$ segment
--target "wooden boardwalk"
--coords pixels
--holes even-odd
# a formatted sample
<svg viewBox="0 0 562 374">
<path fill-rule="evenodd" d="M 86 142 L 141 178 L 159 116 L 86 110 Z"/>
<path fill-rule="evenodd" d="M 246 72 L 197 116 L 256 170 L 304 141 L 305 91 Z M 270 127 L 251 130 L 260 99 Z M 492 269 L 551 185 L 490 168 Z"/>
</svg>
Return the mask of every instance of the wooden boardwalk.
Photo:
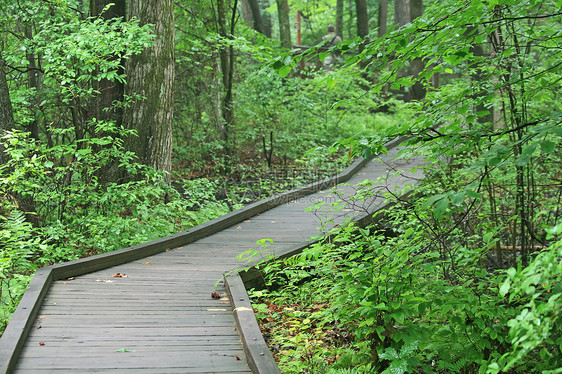
<svg viewBox="0 0 562 374">
<path fill-rule="evenodd" d="M 303 245 L 320 232 L 318 228 L 326 215 L 306 211 L 307 207 L 322 201 L 334 201 L 328 190 L 292 201 L 240 222 L 226 229 L 187 245 L 171 249 L 155 255 L 87 274 L 56 281 L 52 284 L 40 309 L 15 366 L 15 373 L 88 373 L 92 372 L 121 373 L 246 373 L 250 372 L 223 283 L 218 283 L 217 291 L 222 298 L 218 299 L 210 297 L 215 285 L 227 271 L 246 266 L 237 259 L 239 254 L 251 248 L 258 249 L 257 240 L 267 238 L 272 240 L 271 253 L 281 255 Z M 396 149 L 370 162 L 348 182 L 353 185 L 367 179 L 373 180 L 387 175 L 393 169 L 405 170 L 421 164 L 420 160 L 401 161 L 393 160 Z M 382 198 L 376 197 L 361 206 L 350 206 L 336 214 L 335 220 L 327 226 L 341 221 L 343 216 L 358 215 L 363 209 L 373 213 L 383 202 Z M 385 188 L 393 189 L 414 181 L 404 174 L 388 178 Z M 356 192 L 356 187 L 343 187 L 343 193 L 349 196 Z M 422 177 L 419 170 L 415 177 Z"/>
</svg>

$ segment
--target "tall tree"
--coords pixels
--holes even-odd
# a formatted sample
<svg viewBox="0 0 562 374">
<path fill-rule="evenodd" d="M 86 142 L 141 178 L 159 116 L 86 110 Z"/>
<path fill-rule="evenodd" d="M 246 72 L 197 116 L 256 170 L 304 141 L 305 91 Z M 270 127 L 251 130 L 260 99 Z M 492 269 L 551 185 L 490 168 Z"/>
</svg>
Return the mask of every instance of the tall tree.
<svg viewBox="0 0 562 374">
<path fill-rule="evenodd" d="M 386 34 L 387 30 L 388 8 L 388 0 L 379 0 L 378 23 L 378 37 L 381 37 Z"/>
<path fill-rule="evenodd" d="M 421 17 L 423 13 L 423 0 L 410 0 L 410 20 L 412 21 L 419 17 Z M 410 90 L 410 99 L 415 100 L 420 100 L 424 98 L 426 94 L 426 90 L 424 86 L 421 82 L 417 81 L 413 85 Z M 415 77 L 418 77 L 419 73 L 423 70 L 424 66 L 423 60 L 421 58 L 417 58 L 412 60 L 410 66 L 410 74 Z"/>
<path fill-rule="evenodd" d="M 270 4 L 270 0 L 258 0 L 260 5 L 261 13 L 263 20 L 264 30 L 264 34 L 269 38 L 273 37 L 272 36 L 272 24 L 271 17 L 269 12 L 266 12 L 266 9 L 269 8 Z"/>
<path fill-rule="evenodd" d="M 356 9 L 357 27 L 357 35 L 363 38 L 367 36 L 369 32 L 368 21 L 367 0 L 355 0 Z"/>
<path fill-rule="evenodd" d="M 279 24 L 280 38 L 282 46 L 289 49 L 292 47 L 291 36 L 290 14 L 290 10 L 288 0 L 276 0 L 278 9 Z"/>
<path fill-rule="evenodd" d="M 264 20 L 261 9 L 260 3 L 256 0 L 242 0 L 242 7 L 245 21 L 255 30 L 265 35 L 266 35 Z"/>
<path fill-rule="evenodd" d="M 10 98 L 9 88 L 7 82 L 5 68 L 5 62 L 0 53 L 0 137 L 3 137 L 4 133 L 8 130 L 12 129 L 14 124 L 13 111 Z M 0 162 L 2 165 L 7 161 L 7 157 L 4 149 L 0 141 Z"/>
<path fill-rule="evenodd" d="M 394 0 L 395 23 L 400 27 L 406 25 L 410 20 L 410 0 Z"/>
<path fill-rule="evenodd" d="M 222 75 L 222 85 L 223 89 L 222 102 L 222 106 L 220 109 L 222 116 L 219 130 L 219 134 L 223 142 L 224 152 L 224 166 L 223 173 L 228 174 L 230 170 L 231 158 L 230 130 L 234 124 L 233 89 L 233 83 L 235 63 L 236 58 L 233 45 L 221 46 L 219 49 L 219 64 Z M 217 0 L 217 6 L 216 15 L 218 31 L 221 37 L 226 40 L 232 40 L 234 35 L 236 19 L 237 0 L 234 1 L 234 5 L 229 9 L 228 5 L 230 4 L 230 0 Z"/>
<path fill-rule="evenodd" d="M 338 36 L 343 39 L 343 20 L 344 4 L 344 0 L 337 0 L 336 5 L 336 32 Z"/>
<path fill-rule="evenodd" d="M 127 149 L 135 152 L 141 162 L 154 167 L 158 170 L 166 172 L 171 172 L 172 141 L 173 100 L 174 62 L 174 0 L 152 1 L 130 0 L 130 16 L 138 18 L 141 24 L 152 24 L 156 36 L 155 43 L 140 54 L 128 60 L 125 67 L 128 79 L 124 92 L 128 95 L 142 95 L 144 99 L 134 101 L 125 111 L 123 120 L 126 127 L 137 130 L 139 137 L 129 137 L 126 142 Z"/>
</svg>

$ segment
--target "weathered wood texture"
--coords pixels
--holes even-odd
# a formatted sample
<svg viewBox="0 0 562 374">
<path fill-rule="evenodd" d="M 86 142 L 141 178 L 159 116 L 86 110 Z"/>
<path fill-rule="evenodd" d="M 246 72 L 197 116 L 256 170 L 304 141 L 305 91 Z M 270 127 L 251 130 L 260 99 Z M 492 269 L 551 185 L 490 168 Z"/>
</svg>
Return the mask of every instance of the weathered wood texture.
<svg viewBox="0 0 562 374">
<path fill-rule="evenodd" d="M 106 372 L 165 373 L 250 372 L 228 297 L 221 279 L 227 270 L 241 269 L 252 264 L 241 261 L 237 255 L 251 249 L 262 252 L 251 260 L 258 260 L 270 254 L 280 256 L 309 243 L 311 237 L 319 234 L 318 226 L 328 228 L 348 217 L 375 210 L 384 201 L 377 195 L 363 204 L 351 204 L 337 212 L 306 212 L 307 207 L 324 201 L 329 203 L 336 200 L 327 190 L 313 195 L 285 194 L 281 205 L 266 212 L 264 206 L 255 205 L 242 213 L 236 212 L 203 225 L 203 233 L 195 229 L 164 239 L 111 254 L 42 269 L 25 295 L 12 323 L 0 342 L 0 358 L 9 362 L 0 361 L 0 372 L 33 373 L 38 372 L 66 373 Z M 418 165 L 419 161 L 411 161 L 407 164 L 392 160 L 394 150 L 390 154 L 374 160 L 352 178 L 351 183 L 388 176 L 393 170 Z M 393 190 L 413 180 L 403 174 L 389 177 L 384 187 Z M 357 191 L 357 187 L 346 186 L 339 188 L 348 200 Z M 262 249 L 255 241 L 264 238 L 272 239 L 274 244 Z M 210 298 L 216 283 L 221 299 Z M 212 230 L 222 230 L 210 236 Z"/>
</svg>

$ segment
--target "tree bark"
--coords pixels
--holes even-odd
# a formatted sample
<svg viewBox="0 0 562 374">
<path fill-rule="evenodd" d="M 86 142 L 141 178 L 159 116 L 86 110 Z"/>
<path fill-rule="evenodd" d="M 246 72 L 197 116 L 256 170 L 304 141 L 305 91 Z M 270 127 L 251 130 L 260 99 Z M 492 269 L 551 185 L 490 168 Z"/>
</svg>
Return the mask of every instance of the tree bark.
<svg viewBox="0 0 562 374">
<path fill-rule="evenodd" d="M 225 175 L 229 174 L 231 167 L 231 157 L 230 130 L 234 125 L 235 116 L 234 115 L 233 88 L 233 84 L 235 61 L 235 55 L 233 46 L 219 48 L 220 66 L 222 75 L 223 97 L 222 111 L 223 119 L 223 131 L 219 134 L 223 142 L 224 154 L 223 171 Z M 237 0 L 235 0 L 234 4 L 231 10 L 230 24 L 228 24 L 227 9 L 227 5 L 224 0 L 217 0 L 217 17 L 219 32 L 222 37 L 226 39 L 233 39 L 235 28 L 236 18 Z"/>
<path fill-rule="evenodd" d="M 344 0 L 337 0 L 336 7 L 336 32 L 339 37 L 343 39 L 343 22 L 344 4 Z"/>
<path fill-rule="evenodd" d="M 363 38 L 367 36 L 369 32 L 368 22 L 367 1 L 365 0 L 355 0 L 356 8 L 357 30 L 357 35 Z"/>
<path fill-rule="evenodd" d="M 423 13 L 423 0 L 410 0 L 410 20 L 412 21 L 419 17 L 421 17 Z M 426 92 L 425 88 L 421 82 L 417 82 L 410 88 L 410 98 L 413 100 L 421 100 L 425 98 Z M 418 58 L 412 60 L 410 66 L 410 74 L 416 78 L 418 77 L 420 72 L 423 70 L 424 66 L 422 59 Z"/>
<path fill-rule="evenodd" d="M 28 63 L 27 80 L 29 89 L 35 89 L 35 100 L 31 104 L 31 111 L 37 113 L 37 107 L 39 104 L 38 96 L 40 91 L 40 76 L 41 74 L 40 69 L 37 68 L 36 55 L 26 51 L 26 56 Z M 37 115 L 33 115 L 33 121 L 30 122 L 28 126 L 28 130 L 31 134 L 31 137 L 37 140 L 39 139 L 39 127 L 38 122 Z M 32 32 L 32 28 L 28 25 L 24 25 L 24 32 L 26 39 L 31 40 L 33 37 Z"/>
<path fill-rule="evenodd" d="M 394 3 L 395 18 L 395 22 L 400 28 L 407 24 L 410 20 L 410 0 L 395 0 Z"/>
<path fill-rule="evenodd" d="M 279 25 L 280 35 L 280 39 L 282 47 L 290 49 L 292 48 L 291 35 L 290 14 L 290 10 L 288 0 L 276 0 L 278 9 Z"/>
<path fill-rule="evenodd" d="M 137 130 L 139 137 L 130 136 L 126 141 L 126 148 L 135 152 L 141 162 L 151 166 L 160 171 L 171 172 L 173 104 L 174 59 L 174 0 L 148 1 L 130 0 L 130 16 L 138 18 L 141 24 L 152 24 L 156 37 L 154 45 L 128 60 L 125 66 L 128 78 L 125 90 L 126 95 L 139 94 L 146 98 L 135 101 L 124 113 L 124 124 L 128 128 Z"/>
<path fill-rule="evenodd" d="M 272 22 L 271 17 L 269 13 L 264 11 L 270 6 L 270 0 L 261 0 L 260 3 L 260 7 L 263 20 L 264 28 L 264 34 L 269 38 L 273 37 L 272 36 Z"/>
<path fill-rule="evenodd" d="M 90 0 L 90 12 L 92 16 L 99 16 L 101 15 L 104 20 L 107 20 L 126 16 L 126 0 Z M 101 13 L 105 7 L 110 4 L 114 4 L 102 15 Z"/>
<path fill-rule="evenodd" d="M 265 28 L 263 19 L 260 5 L 257 0 L 248 0 L 250 5 L 253 16 L 254 22 L 254 29 L 259 32 L 265 35 Z"/>
<path fill-rule="evenodd" d="M 242 14 L 243 19 L 245 24 L 250 28 L 254 28 L 254 18 L 251 6 L 250 5 L 250 0 L 241 0 Z"/>
<path fill-rule="evenodd" d="M 7 82 L 5 68 L 5 62 L 0 53 L 0 137 L 4 136 L 5 132 L 12 129 L 14 125 L 13 111 L 10 98 L 9 88 Z M 5 164 L 8 159 L 2 142 L 0 142 L 0 162 L 2 165 Z"/>
<path fill-rule="evenodd" d="M 378 37 L 381 37 L 385 35 L 387 31 L 388 8 L 388 0 L 380 0 L 379 2 L 378 23 Z"/>
<path fill-rule="evenodd" d="M 253 29 L 265 35 L 266 35 L 264 20 L 262 16 L 261 8 L 258 0 L 241 0 L 242 7 L 244 20 L 247 25 Z"/>
</svg>

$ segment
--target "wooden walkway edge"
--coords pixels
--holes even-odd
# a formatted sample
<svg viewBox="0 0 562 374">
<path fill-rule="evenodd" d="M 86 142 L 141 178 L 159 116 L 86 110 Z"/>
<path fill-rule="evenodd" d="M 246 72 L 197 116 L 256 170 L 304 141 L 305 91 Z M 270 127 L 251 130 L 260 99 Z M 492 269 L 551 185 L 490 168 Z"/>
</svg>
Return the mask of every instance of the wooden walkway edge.
<svg viewBox="0 0 562 374">
<path fill-rule="evenodd" d="M 141 259 L 195 242 L 231 227 L 241 222 L 273 208 L 299 198 L 333 186 L 348 180 L 356 173 L 367 164 L 369 160 L 359 159 L 343 172 L 331 178 L 257 202 L 241 209 L 193 228 L 174 235 L 125 249 L 66 263 L 51 266 L 39 269 L 29 286 L 0 341 L 0 373 L 10 373 L 14 371 L 27 339 L 35 324 L 46 297 L 54 282 L 94 272 Z M 234 306 L 234 313 L 237 319 L 246 314 L 246 306 Z M 390 149 L 395 147 L 403 140 L 400 139 L 386 145 Z M 256 351 L 257 357 L 266 356 L 269 352 Z M 260 361 L 254 359 L 252 355 L 246 354 L 246 360 L 251 361 Z M 273 373 L 271 366 L 267 366 L 264 372 Z M 247 295 L 240 295 L 237 300 L 243 298 L 247 299 Z M 295 249 L 301 248 L 304 244 L 298 244 Z M 223 268 L 224 272 L 232 269 Z M 231 295 L 233 301 L 236 295 Z M 254 336 L 249 340 L 254 342 Z M 258 346 L 258 351 L 263 349 Z"/>
</svg>

